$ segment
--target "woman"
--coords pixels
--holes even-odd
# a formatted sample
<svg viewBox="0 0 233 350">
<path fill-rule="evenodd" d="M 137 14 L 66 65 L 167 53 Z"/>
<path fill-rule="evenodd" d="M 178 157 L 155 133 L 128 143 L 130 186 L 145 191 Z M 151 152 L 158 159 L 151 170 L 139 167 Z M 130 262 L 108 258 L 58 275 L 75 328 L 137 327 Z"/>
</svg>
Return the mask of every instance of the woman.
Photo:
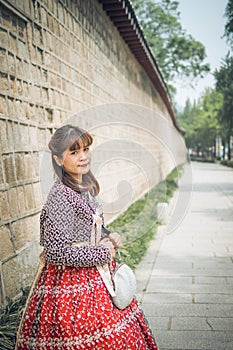
<svg viewBox="0 0 233 350">
<path fill-rule="evenodd" d="M 135 299 L 124 310 L 120 310 L 113 305 L 108 291 L 96 267 L 111 262 L 115 255 L 115 248 L 121 247 L 121 237 L 116 233 L 110 233 L 104 226 L 104 221 L 102 215 L 102 235 L 94 242 L 91 234 L 93 226 L 93 218 L 96 213 L 98 205 L 96 198 L 99 192 L 99 185 L 90 170 L 91 158 L 90 146 L 93 140 L 90 134 L 75 126 L 65 125 L 56 131 L 52 137 L 49 145 L 52 155 L 52 163 L 58 178 L 51 190 L 41 213 L 40 221 L 41 233 L 41 244 L 44 248 L 44 254 L 45 262 L 43 268 L 32 289 L 18 332 L 16 344 L 16 349 L 21 350 L 43 349 L 50 350 L 108 349 L 157 350 L 156 344 Z"/>
</svg>

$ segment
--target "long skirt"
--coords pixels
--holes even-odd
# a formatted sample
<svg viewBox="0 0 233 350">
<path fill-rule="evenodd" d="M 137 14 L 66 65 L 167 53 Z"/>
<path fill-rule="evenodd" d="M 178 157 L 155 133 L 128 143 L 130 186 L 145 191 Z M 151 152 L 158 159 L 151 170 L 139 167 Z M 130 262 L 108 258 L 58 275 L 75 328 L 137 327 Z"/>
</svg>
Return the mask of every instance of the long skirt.
<svg viewBox="0 0 233 350">
<path fill-rule="evenodd" d="M 15 350 L 69 350 L 90 349 L 94 350 L 99 349 L 126 350 L 158 350 L 156 343 L 144 317 L 135 299 L 124 310 L 120 310 L 113 305 L 111 298 L 96 267 L 91 267 L 79 268 L 66 266 L 62 268 L 52 264 L 46 263 L 33 289 L 20 325 L 18 332 Z"/>
</svg>

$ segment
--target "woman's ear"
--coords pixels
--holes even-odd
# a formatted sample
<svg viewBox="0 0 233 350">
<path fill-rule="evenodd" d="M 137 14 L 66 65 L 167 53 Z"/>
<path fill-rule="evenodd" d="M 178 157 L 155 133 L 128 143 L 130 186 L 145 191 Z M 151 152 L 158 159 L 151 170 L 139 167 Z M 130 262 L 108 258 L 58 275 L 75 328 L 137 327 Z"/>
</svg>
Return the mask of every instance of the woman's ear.
<svg viewBox="0 0 233 350">
<path fill-rule="evenodd" d="M 55 161 L 58 166 L 62 166 L 63 164 L 62 159 L 57 156 L 58 155 L 53 155 L 53 157 Z"/>
</svg>

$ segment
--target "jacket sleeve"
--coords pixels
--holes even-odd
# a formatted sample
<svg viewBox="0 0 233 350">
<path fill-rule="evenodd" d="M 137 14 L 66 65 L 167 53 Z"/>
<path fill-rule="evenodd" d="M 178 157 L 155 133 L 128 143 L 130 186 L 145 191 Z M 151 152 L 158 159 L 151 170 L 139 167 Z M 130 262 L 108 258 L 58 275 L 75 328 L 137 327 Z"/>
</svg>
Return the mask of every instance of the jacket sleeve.
<svg viewBox="0 0 233 350">
<path fill-rule="evenodd" d="M 47 261 L 54 264 L 81 267 L 86 267 L 107 264 L 111 259 L 111 254 L 109 249 L 105 246 L 100 244 L 95 246 L 88 244 L 84 246 L 76 246 L 72 244 L 79 239 L 79 232 L 82 232 L 82 227 L 77 227 L 77 215 L 85 216 L 81 209 L 76 208 L 67 200 L 65 196 L 62 196 L 56 199 L 56 204 L 47 207 L 46 210 L 42 210 L 40 222 L 41 226 L 41 243 L 44 247 Z M 85 219 L 83 225 L 83 229 L 85 229 Z M 83 241 L 83 237 L 80 237 L 80 241 Z"/>
</svg>

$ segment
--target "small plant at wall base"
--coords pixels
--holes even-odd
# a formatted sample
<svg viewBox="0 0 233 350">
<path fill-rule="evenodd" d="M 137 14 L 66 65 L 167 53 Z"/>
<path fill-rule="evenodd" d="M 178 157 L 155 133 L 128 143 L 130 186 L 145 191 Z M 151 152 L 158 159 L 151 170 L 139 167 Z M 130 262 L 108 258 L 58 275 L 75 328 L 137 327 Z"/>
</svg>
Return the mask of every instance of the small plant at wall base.
<svg viewBox="0 0 233 350">
<path fill-rule="evenodd" d="M 178 186 L 177 183 L 182 171 L 182 166 L 178 166 L 168 175 L 166 179 L 157 185 L 142 198 L 134 203 L 121 215 L 107 227 L 112 231 L 118 231 L 124 238 L 124 245 L 121 249 L 121 255 L 124 262 L 125 262 L 134 269 L 140 262 L 146 252 L 151 240 L 156 235 L 156 228 L 159 223 L 156 219 L 157 215 L 157 202 L 169 202 L 169 200 Z M 23 293 L 21 298 L 15 301 L 10 301 L 7 307 L 0 312 L 0 350 L 12 350 L 14 347 L 15 336 L 21 313 L 25 304 L 29 289 L 28 287 Z M 143 211 L 143 215 L 139 214 Z M 119 260 L 118 256 L 115 260 Z"/>
<path fill-rule="evenodd" d="M 23 291 L 21 298 L 15 301 L 10 301 L 5 309 L 0 310 L 0 349 L 3 350 L 12 350 L 14 347 L 15 336 L 21 313 L 25 304 L 26 300 L 29 291 L 29 287 Z"/>
</svg>

